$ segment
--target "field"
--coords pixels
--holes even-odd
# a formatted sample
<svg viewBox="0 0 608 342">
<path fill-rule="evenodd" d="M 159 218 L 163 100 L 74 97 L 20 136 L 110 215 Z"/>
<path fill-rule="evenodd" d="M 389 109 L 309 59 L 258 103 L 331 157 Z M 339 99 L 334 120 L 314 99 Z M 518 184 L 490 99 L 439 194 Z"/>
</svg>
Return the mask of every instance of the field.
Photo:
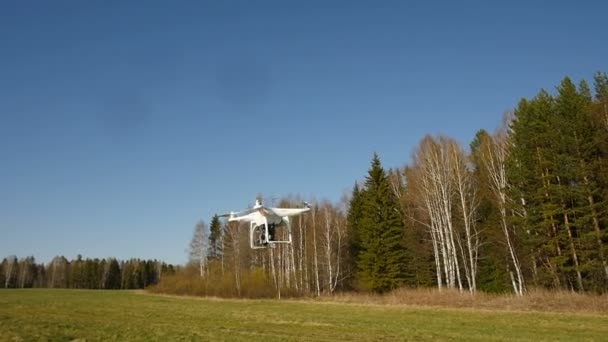
<svg viewBox="0 0 608 342">
<path fill-rule="evenodd" d="M 207 299 L 153 295 L 142 292 L 121 291 L 32 289 L 28 290 L 0 290 L 0 341 L 26 341 L 49 340 L 55 341 L 142 340 L 185 340 L 313 340 L 318 341 L 353 340 L 499 340 L 608 340 L 608 314 L 522 312 L 518 311 L 496 311 L 484 309 L 455 309 L 399 305 L 360 304 L 305 300 L 241 300 Z"/>
</svg>

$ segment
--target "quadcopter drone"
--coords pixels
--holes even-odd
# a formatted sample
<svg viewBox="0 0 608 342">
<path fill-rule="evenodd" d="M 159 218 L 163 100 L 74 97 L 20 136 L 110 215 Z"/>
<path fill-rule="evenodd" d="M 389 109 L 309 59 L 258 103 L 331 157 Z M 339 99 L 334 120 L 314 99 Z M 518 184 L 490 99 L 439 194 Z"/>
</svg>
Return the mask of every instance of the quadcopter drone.
<svg viewBox="0 0 608 342">
<path fill-rule="evenodd" d="M 268 208 L 262 205 L 261 201 L 256 199 L 255 205 L 251 208 L 238 212 L 232 212 L 218 216 L 221 217 L 228 217 L 228 222 L 249 222 L 250 234 L 250 245 L 252 249 L 257 249 L 271 247 L 275 247 L 275 244 L 282 243 L 290 244 L 292 241 L 291 226 L 289 218 L 310 211 L 310 205 L 304 201 L 304 208 Z M 281 226 L 287 227 L 287 240 L 278 240 L 277 228 Z"/>
</svg>

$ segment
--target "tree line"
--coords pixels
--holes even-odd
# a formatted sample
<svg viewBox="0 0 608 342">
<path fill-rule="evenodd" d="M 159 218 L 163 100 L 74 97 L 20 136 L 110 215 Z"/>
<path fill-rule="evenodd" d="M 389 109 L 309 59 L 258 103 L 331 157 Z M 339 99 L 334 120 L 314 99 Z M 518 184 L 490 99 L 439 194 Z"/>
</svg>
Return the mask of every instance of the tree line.
<svg viewBox="0 0 608 342">
<path fill-rule="evenodd" d="M 9 288 L 63 288 L 86 289 L 142 289 L 148 286 L 156 284 L 161 280 L 162 276 L 174 274 L 177 267 L 155 260 L 130 259 L 126 261 L 120 261 L 114 258 L 104 259 L 83 259 L 81 255 L 70 261 L 62 256 L 56 256 L 49 264 L 37 263 L 33 256 L 19 259 L 13 255 L 3 259 L 0 265 L 0 287 Z"/>
<path fill-rule="evenodd" d="M 564 78 L 553 93 L 542 90 L 534 98 L 521 100 L 494 133 L 480 129 L 467 148 L 451 137 L 426 135 L 413 151 L 412 163 L 396 169 L 384 169 L 378 155 L 374 155 L 365 180 L 356 182 L 351 195 L 337 203 L 314 201 L 310 212 L 293 220 L 293 243 L 262 250 L 250 250 L 247 227 L 213 218 L 208 226 L 203 220 L 196 225 L 190 247 L 190 264 L 173 277 L 158 285 L 165 291 L 184 290 L 198 288 L 200 294 L 236 296 L 318 295 L 341 291 L 362 291 L 385 292 L 402 286 L 447 288 L 465 292 L 512 292 L 520 296 L 533 288 L 539 288 L 606 293 L 608 287 L 608 75 L 598 72 L 594 78 L 594 92 L 584 80 L 577 85 L 568 77 Z M 298 197 L 280 199 L 279 207 L 292 207 L 303 203 Z"/>
</svg>

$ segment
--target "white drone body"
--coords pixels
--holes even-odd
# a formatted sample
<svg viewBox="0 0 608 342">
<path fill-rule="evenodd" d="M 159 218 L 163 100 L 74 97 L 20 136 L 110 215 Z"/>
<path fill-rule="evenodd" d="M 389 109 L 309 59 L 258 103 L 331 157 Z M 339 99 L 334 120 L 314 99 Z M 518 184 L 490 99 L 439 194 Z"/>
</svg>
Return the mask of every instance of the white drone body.
<svg viewBox="0 0 608 342">
<path fill-rule="evenodd" d="M 228 217 L 228 222 L 248 222 L 250 230 L 250 245 L 252 249 L 256 249 L 270 247 L 274 247 L 274 244 L 283 243 L 292 243 L 291 226 L 289 218 L 310 211 L 310 206 L 305 202 L 305 208 L 268 208 L 263 206 L 260 201 L 256 199 L 255 205 L 251 208 L 240 212 L 230 212 L 219 217 Z M 280 240 L 276 239 L 276 228 L 283 225 L 287 228 L 287 240 Z"/>
</svg>

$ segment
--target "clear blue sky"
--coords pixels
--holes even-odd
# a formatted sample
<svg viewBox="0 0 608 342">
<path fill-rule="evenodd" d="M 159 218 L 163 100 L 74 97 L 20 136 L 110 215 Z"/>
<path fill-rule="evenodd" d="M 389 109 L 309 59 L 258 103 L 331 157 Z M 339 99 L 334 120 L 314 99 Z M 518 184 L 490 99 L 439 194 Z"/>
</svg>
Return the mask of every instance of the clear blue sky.
<svg viewBox="0 0 608 342">
<path fill-rule="evenodd" d="M 157 258 L 174 263 L 184 263 L 193 226 L 199 218 L 208 221 L 213 213 L 243 208 L 259 193 L 272 196 L 299 194 L 306 198 L 337 200 L 366 174 L 373 151 L 377 151 L 386 168 L 406 164 L 416 144 L 427 133 L 451 135 L 467 145 L 478 128 L 495 129 L 503 113 L 515 106 L 519 98 L 533 96 L 542 87 L 552 90 L 564 75 L 590 80 L 596 70 L 608 71 L 607 1 L 440 2 L 426 1 L 192 1 L 3 1 L 0 5 L 0 255 L 36 256 L 39 261 L 49 261 L 53 255 L 130 258 Z"/>
</svg>

